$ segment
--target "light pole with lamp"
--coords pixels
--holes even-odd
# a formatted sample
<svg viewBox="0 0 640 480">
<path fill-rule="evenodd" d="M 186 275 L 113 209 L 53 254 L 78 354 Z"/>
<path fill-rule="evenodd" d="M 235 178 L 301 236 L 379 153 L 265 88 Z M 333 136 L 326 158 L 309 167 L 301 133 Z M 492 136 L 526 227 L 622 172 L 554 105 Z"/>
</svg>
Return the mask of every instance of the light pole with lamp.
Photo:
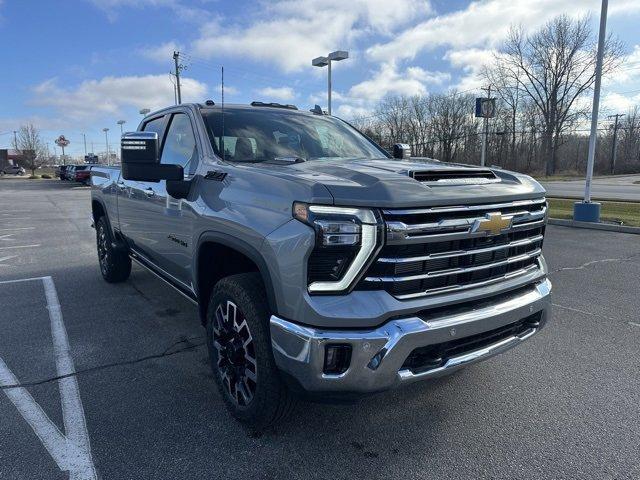
<svg viewBox="0 0 640 480">
<path fill-rule="evenodd" d="M 346 59 L 350 56 L 347 51 L 335 51 L 330 53 L 325 57 L 318 57 L 312 60 L 312 66 L 321 67 L 328 66 L 328 114 L 331 115 L 332 111 L 332 62 Z"/>
<path fill-rule="evenodd" d="M 103 128 L 103 132 L 105 133 L 106 151 L 107 161 L 107 165 L 110 165 L 109 145 L 108 138 L 108 134 L 109 128 Z"/>
<path fill-rule="evenodd" d="M 150 109 L 148 108 L 144 108 L 138 111 L 142 116 L 146 116 L 149 112 L 150 114 Z"/>
</svg>

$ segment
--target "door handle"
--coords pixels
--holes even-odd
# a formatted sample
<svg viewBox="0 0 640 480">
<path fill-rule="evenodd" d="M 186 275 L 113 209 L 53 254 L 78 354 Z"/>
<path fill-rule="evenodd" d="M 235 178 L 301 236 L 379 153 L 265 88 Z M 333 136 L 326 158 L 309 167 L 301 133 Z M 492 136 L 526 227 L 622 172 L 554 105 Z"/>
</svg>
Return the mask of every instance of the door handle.
<svg viewBox="0 0 640 480">
<path fill-rule="evenodd" d="M 150 187 L 146 189 L 145 188 L 144 192 L 147 197 L 153 197 L 155 195 L 155 191 Z"/>
</svg>

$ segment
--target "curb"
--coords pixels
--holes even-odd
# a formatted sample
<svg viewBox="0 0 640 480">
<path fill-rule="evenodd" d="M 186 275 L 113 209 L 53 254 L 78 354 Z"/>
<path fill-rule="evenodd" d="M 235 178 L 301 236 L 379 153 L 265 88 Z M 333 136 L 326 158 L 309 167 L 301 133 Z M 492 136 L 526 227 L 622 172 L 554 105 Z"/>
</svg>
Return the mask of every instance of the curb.
<svg viewBox="0 0 640 480">
<path fill-rule="evenodd" d="M 635 227 L 602 223 L 583 222 L 565 219 L 548 218 L 548 224 L 552 225 L 577 228 L 581 228 L 605 231 L 609 231 L 622 233 L 635 234 L 640 235 L 640 227 Z"/>
<path fill-rule="evenodd" d="M 605 197 L 592 197 L 592 201 L 598 202 L 602 201 L 603 202 L 630 203 L 640 203 L 640 200 L 626 199 L 621 199 Z M 562 195 L 551 195 L 547 193 L 546 198 L 558 199 L 565 200 L 569 200 L 582 201 L 584 197 L 580 196 Z"/>
</svg>

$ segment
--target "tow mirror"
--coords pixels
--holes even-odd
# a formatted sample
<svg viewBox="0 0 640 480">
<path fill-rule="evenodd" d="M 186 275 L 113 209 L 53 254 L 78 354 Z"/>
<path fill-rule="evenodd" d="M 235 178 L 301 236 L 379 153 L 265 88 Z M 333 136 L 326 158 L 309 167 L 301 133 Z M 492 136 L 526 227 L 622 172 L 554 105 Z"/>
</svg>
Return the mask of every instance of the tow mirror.
<svg viewBox="0 0 640 480">
<path fill-rule="evenodd" d="M 393 157 L 397 159 L 406 159 L 411 157 L 411 149 L 409 145 L 407 144 L 398 143 L 393 145 Z"/>
<path fill-rule="evenodd" d="M 158 135 L 154 132 L 128 132 L 122 135 L 121 144 L 122 177 L 126 180 L 157 182 L 161 180 L 184 180 L 184 174 L 182 166 L 170 164 L 160 164 L 158 152 Z"/>
</svg>

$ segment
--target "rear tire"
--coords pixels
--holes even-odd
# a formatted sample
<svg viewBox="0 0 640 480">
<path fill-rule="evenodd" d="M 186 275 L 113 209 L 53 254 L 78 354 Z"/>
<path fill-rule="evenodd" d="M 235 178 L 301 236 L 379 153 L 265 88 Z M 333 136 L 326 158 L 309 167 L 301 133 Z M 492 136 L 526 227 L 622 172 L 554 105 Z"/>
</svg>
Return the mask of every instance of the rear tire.
<svg viewBox="0 0 640 480">
<path fill-rule="evenodd" d="M 238 420 L 255 431 L 260 431 L 279 422 L 289 414 L 294 405 L 294 399 L 282 380 L 273 358 L 269 328 L 270 313 L 262 280 L 258 273 L 246 273 L 226 277 L 216 284 L 211 294 L 207 312 L 207 342 L 211 365 L 218 388 L 229 411 Z"/>
<path fill-rule="evenodd" d="M 117 283 L 125 281 L 129 277 L 131 270 L 131 260 L 125 251 L 117 249 L 114 245 L 111 233 L 105 217 L 101 216 L 96 223 L 96 237 L 98 256 L 101 273 L 105 281 L 112 283 Z"/>
</svg>

